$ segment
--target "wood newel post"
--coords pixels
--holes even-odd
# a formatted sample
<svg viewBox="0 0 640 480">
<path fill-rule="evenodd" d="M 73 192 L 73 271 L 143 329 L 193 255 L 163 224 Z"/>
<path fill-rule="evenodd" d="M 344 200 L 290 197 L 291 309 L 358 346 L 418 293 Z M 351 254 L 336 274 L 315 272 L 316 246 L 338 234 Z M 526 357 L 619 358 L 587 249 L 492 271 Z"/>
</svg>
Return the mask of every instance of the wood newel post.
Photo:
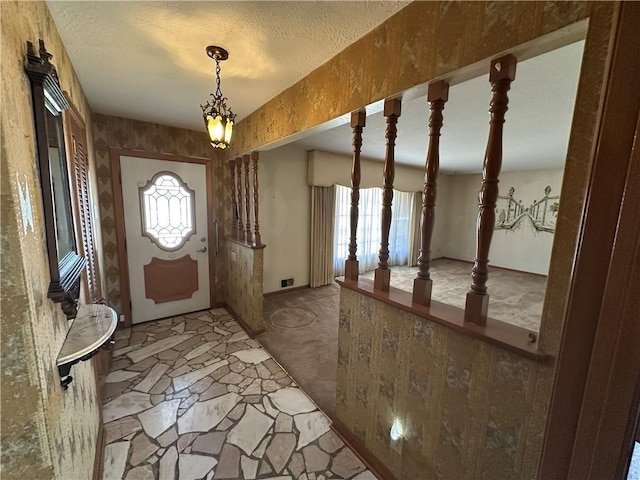
<svg viewBox="0 0 640 480">
<path fill-rule="evenodd" d="M 489 251 L 495 222 L 495 211 L 498 194 L 498 185 L 502 159 L 502 137 L 505 114 L 508 109 L 508 93 L 511 82 L 515 79 L 516 63 L 516 58 L 510 54 L 491 61 L 489 80 L 492 86 L 492 98 L 490 104 L 490 127 L 486 151 L 483 166 L 483 177 L 482 184 L 479 194 L 479 210 L 476 229 L 476 256 L 472 272 L 472 284 L 466 298 L 465 315 L 465 321 L 485 326 L 488 312 L 489 297 L 486 285 L 488 274 Z"/>
<path fill-rule="evenodd" d="M 243 221 L 242 188 L 242 158 L 238 157 L 235 161 L 236 166 L 237 188 L 238 219 L 237 230 L 237 239 L 244 242 L 244 225 Z"/>
<path fill-rule="evenodd" d="M 236 190 L 235 167 L 235 160 L 229 160 L 228 164 L 231 177 L 232 206 L 232 231 L 231 233 L 233 238 L 237 238 L 238 207 L 236 195 Z"/>
<path fill-rule="evenodd" d="M 389 236 L 392 217 L 393 185 L 395 174 L 394 153 L 395 141 L 397 134 L 397 120 L 401 113 L 401 99 L 387 99 L 384 104 L 384 115 L 387 119 L 386 138 L 386 152 L 383 173 L 383 185 L 381 221 L 381 247 L 379 253 L 379 262 L 374 274 L 374 290 L 388 291 L 390 284 L 390 271 L 388 266 L 389 250 Z"/>
<path fill-rule="evenodd" d="M 246 215 L 245 234 L 245 241 L 248 245 L 252 243 L 251 220 L 251 207 L 250 190 L 249 171 L 250 157 L 248 154 L 243 156 L 245 176 L 245 211 Z"/>
<path fill-rule="evenodd" d="M 361 167 L 360 160 L 362 141 L 362 132 L 366 122 L 366 110 L 360 110 L 351 114 L 351 126 L 353 130 L 353 159 L 351 177 L 351 184 L 352 188 L 351 197 L 350 220 L 350 233 L 349 252 L 348 257 L 345 263 L 345 278 L 351 280 L 358 280 L 359 263 L 356 256 L 357 248 L 357 230 L 359 211 L 359 189 L 361 178 Z"/>
<path fill-rule="evenodd" d="M 427 99 L 430 104 L 431 115 L 429 121 L 429 142 L 425 166 L 425 176 L 421 217 L 421 240 L 420 253 L 418 259 L 418 273 L 413 285 L 413 302 L 423 305 L 430 305 L 432 286 L 432 281 L 430 277 L 431 254 L 431 242 L 434 228 L 437 191 L 437 179 L 439 171 L 439 147 L 440 133 L 443 123 L 443 113 L 444 105 L 448 99 L 449 84 L 443 80 L 428 85 Z"/>
<path fill-rule="evenodd" d="M 254 205 L 254 243 L 257 247 L 261 245 L 261 236 L 260 236 L 258 215 L 259 211 L 259 195 L 258 172 L 258 168 L 259 152 L 252 152 L 251 157 L 253 164 L 253 183 Z"/>
</svg>

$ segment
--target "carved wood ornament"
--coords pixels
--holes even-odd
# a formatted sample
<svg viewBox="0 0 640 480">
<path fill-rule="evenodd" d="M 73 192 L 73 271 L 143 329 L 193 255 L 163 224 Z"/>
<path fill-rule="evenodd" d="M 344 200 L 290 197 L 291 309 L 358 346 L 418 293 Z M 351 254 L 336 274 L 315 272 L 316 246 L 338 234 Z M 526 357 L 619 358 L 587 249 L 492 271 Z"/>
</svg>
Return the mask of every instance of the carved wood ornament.
<svg viewBox="0 0 640 480">
<path fill-rule="evenodd" d="M 444 105 L 448 99 L 449 84 L 444 81 L 439 81 L 429 85 L 427 97 L 431 112 L 429 123 L 429 143 L 425 166 L 425 177 L 421 218 L 421 241 L 420 254 L 418 260 L 418 272 L 413 287 L 413 302 L 423 305 L 429 305 L 431 300 L 432 281 L 430 275 L 431 256 L 430 258 L 432 236 L 434 228 L 437 190 L 437 178 L 439 171 L 439 147 L 440 133 L 443 123 L 443 113 Z"/>
<path fill-rule="evenodd" d="M 351 195 L 350 220 L 350 233 L 349 252 L 348 257 L 345 263 L 345 278 L 352 280 L 358 280 L 359 263 L 356 256 L 357 248 L 357 230 L 359 211 L 359 202 L 360 194 L 359 190 L 361 178 L 361 161 L 360 161 L 362 142 L 362 133 L 366 123 L 366 110 L 360 110 L 351 114 L 351 126 L 353 130 L 353 160 L 351 176 L 351 184 L 352 188 Z"/>
<path fill-rule="evenodd" d="M 386 152 L 383 173 L 382 213 L 381 228 L 381 247 L 379 253 L 379 262 L 374 274 L 374 288 L 377 290 L 388 291 L 390 283 L 390 271 L 388 267 L 389 249 L 389 236 L 392 217 L 393 185 L 395 174 L 395 161 L 394 157 L 395 149 L 395 142 L 397 135 L 397 120 L 401 113 L 401 99 L 387 99 L 384 104 L 384 115 L 387 119 L 386 138 Z"/>
<path fill-rule="evenodd" d="M 492 98 L 490 104 L 490 126 L 487 146 L 483 166 L 483 178 L 479 196 L 479 209 L 476 234 L 476 255 L 474 265 L 472 269 L 472 284 L 466 298 L 465 315 L 465 321 L 485 326 L 487 317 L 489 298 L 486 285 L 488 278 L 488 258 L 495 222 L 495 211 L 498 194 L 498 184 L 502 161 L 503 127 L 506 112 L 508 108 L 508 94 L 511 83 L 515 78 L 516 66 L 516 58 L 510 54 L 491 61 L 489 80 L 492 86 Z"/>
</svg>

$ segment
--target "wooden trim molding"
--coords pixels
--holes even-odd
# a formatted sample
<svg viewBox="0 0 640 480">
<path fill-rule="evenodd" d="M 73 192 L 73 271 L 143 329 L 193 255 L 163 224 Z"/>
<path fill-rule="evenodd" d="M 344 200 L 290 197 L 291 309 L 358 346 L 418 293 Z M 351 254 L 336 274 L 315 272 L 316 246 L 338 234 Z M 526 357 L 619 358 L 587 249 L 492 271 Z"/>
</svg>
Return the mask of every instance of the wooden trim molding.
<svg viewBox="0 0 640 480">
<path fill-rule="evenodd" d="M 360 278 L 356 281 L 345 280 L 344 276 L 335 280 L 343 287 L 357 292 L 402 310 L 449 328 L 467 336 L 473 337 L 535 361 L 548 361 L 552 356 L 537 349 L 537 334 L 530 330 L 489 318 L 484 326 L 464 321 L 464 310 L 459 308 L 432 300 L 429 306 L 421 305 L 413 302 L 411 293 L 390 286 L 388 293 L 374 289 L 373 281 Z"/>
<path fill-rule="evenodd" d="M 639 41 L 640 3 L 622 2 L 615 5 L 616 11 L 609 47 L 604 93 L 600 103 L 596 135 L 593 141 L 593 161 L 573 268 L 569 300 L 565 316 L 541 462 L 539 478 L 594 480 L 605 478 L 623 478 L 620 465 L 628 461 L 628 448 L 633 426 L 628 414 L 637 415 L 638 403 L 637 380 L 640 375 L 638 363 L 638 337 L 629 333 L 637 332 L 638 241 L 637 227 L 640 217 L 637 206 L 638 190 L 637 144 L 638 118 L 640 107 L 640 57 L 636 54 Z"/>
<path fill-rule="evenodd" d="M 238 323 L 247 334 L 250 338 L 254 338 L 259 335 L 267 331 L 263 328 L 256 330 L 252 329 L 241 317 L 228 303 L 224 303 L 223 306 L 231 315 Z"/>
<path fill-rule="evenodd" d="M 393 474 L 374 454 L 369 451 L 361 440 L 354 434 L 337 418 L 332 418 L 332 423 L 331 428 L 343 441 L 356 454 L 369 470 L 373 472 L 380 480 L 397 480 Z"/>
<path fill-rule="evenodd" d="M 263 292 L 263 297 L 268 297 L 275 296 L 283 294 L 302 290 L 311 288 L 309 284 L 306 285 L 298 286 L 297 287 L 287 288 L 270 292 L 264 293 Z"/>
<path fill-rule="evenodd" d="M 266 244 L 258 244 L 260 245 L 252 244 L 248 244 L 243 241 L 242 241 L 230 236 L 226 236 L 228 237 L 225 237 L 225 241 L 230 241 L 228 242 L 234 243 L 243 247 L 255 250 L 264 249 L 266 246 Z"/>
<path fill-rule="evenodd" d="M 98 432 L 96 443 L 96 450 L 94 460 L 94 464 L 92 480 L 102 480 L 104 472 L 103 471 L 103 456 L 105 444 L 104 427 L 102 419 L 102 414 L 100 417 Z"/>
</svg>

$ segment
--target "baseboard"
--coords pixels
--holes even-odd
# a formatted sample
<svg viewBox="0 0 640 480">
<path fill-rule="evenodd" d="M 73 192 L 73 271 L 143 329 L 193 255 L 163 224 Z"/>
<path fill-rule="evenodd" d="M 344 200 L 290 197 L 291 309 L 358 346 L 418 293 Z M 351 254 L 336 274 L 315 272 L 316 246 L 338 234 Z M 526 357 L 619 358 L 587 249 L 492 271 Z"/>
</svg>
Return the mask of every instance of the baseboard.
<svg viewBox="0 0 640 480">
<path fill-rule="evenodd" d="M 262 333 L 266 331 L 264 328 L 256 330 L 252 329 L 235 311 L 228 303 L 225 303 L 224 306 L 229 312 L 231 315 L 238 323 L 251 339 Z"/>
<path fill-rule="evenodd" d="M 104 432 L 104 428 L 101 414 L 100 416 L 98 434 L 96 444 L 96 449 L 94 461 L 93 473 L 92 480 L 102 480 L 103 476 L 103 465 L 104 439 L 105 441 Z"/>
<path fill-rule="evenodd" d="M 263 294 L 263 297 L 269 297 L 287 293 L 301 290 L 310 288 L 309 284 L 301 286 L 300 286 L 274 291 L 266 293 Z"/>
<path fill-rule="evenodd" d="M 343 441 L 348 446 L 352 449 L 369 470 L 381 480 L 397 480 L 391 471 L 374 455 L 367 449 L 363 442 L 350 431 L 341 421 L 332 416 L 332 429 Z"/>
<path fill-rule="evenodd" d="M 499 269 L 513 272 L 517 273 L 521 273 L 531 275 L 547 278 L 548 275 L 531 272 L 505 267 L 489 264 L 489 267 L 493 269 Z M 445 259 L 455 261 L 467 263 L 473 265 L 474 263 L 473 261 L 458 259 L 450 257 L 442 256 L 443 257 L 438 257 L 432 260 Z M 471 269 L 469 274 L 471 276 Z"/>
</svg>

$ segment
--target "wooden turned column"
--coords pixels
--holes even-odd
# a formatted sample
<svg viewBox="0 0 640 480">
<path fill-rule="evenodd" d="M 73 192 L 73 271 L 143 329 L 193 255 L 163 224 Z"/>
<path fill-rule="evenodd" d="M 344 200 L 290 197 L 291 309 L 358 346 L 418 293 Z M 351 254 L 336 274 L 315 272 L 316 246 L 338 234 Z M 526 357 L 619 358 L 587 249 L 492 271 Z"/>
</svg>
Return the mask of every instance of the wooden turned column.
<svg viewBox="0 0 640 480">
<path fill-rule="evenodd" d="M 259 211 L 259 199 L 258 168 L 259 152 L 252 152 L 251 157 L 253 164 L 253 183 L 254 205 L 254 243 L 257 247 L 261 245 L 261 236 L 260 236 L 258 215 Z"/>
<path fill-rule="evenodd" d="M 238 214 L 237 235 L 238 240 L 244 241 L 244 224 L 242 219 L 243 217 L 242 192 L 242 158 L 238 157 L 235 162 L 236 164 L 237 191 Z"/>
<path fill-rule="evenodd" d="M 238 206 L 236 195 L 236 190 L 235 167 L 235 160 L 229 160 L 228 163 L 231 179 L 232 203 L 232 237 L 237 239 Z"/>
<path fill-rule="evenodd" d="M 345 278 L 351 280 L 358 280 L 359 263 L 356 256 L 357 248 L 357 230 L 359 211 L 359 189 L 361 178 L 361 165 L 360 161 L 362 141 L 362 133 L 366 120 L 366 110 L 360 110 L 351 114 L 351 126 L 353 130 L 353 159 L 351 177 L 351 185 L 352 189 L 351 196 L 350 219 L 350 237 L 348 258 L 345 262 Z"/>
<path fill-rule="evenodd" d="M 431 262 L 430 251 L 435 219 L 435 210 L 437 191 L 437 178 L 439 171 L 439 147 L 440 133 L 443 123 L 443 113 L 444 105 L 448 99 L 449 84 L 444 81 L 439 81 L 429 85 L 427 96 L 431 112 L 429 122 L 429 142 L 425 166 L 425 176 L 421 217 L 421 240 L 420 253 L 418 259 L 418 271 L 416 279 L 414 279 L 412 301 L 422 305 L 430 305 L 432 288 L 432 281 L 430 277 L 430 266 Z"/>
<path fill-rule="evenodd" d="M 243 156 L 245 176 L 245 211 L 246 215 L 245 232 L 245 241 L 248 245 L 252 243 L 251 220 L 250 188 L 249 177 L 249 169 L 250 157 L 248 154 Z"/>
<path fill-rule="evenodd" d="M 388 266 L 389 250 L 389 235 L 392 217 L 393 185 L 395 173 L 394 156 L 395 141 L 397 134 L 397 120 L 401 113 L 401 99 L 387 99 L 384 104 L 384 115 L 387 119 L 386 138 L 386 152 L 383 173 L 383 181 L 381 235 L 381 247 L 379 253 L 379 262 L 374 274 L 374 290 L 389 291 L 390 281 L 390 271 Z"/>
<path fill-rule="evenodd" d="M 472 272 L 472 284 L 466 298 L 465 315 L 465 321 L 482 325 L 486 324 L 489 300 L 486 284 L 488 277 L 488 258 L 495 221 L 495 211 L 498 194 L 498 185 L 502 159 L 502 137 L 505 114 L 508 109 L 508 93 L 511 82 L 515 79 L 516 59 L 513 55 L 506 55 L 491 62 L 490 75 L 489 79 L 492 86 L 492 98 L 490 104 L 490 125 L 488 141 L 483 166 L 483 177 L 482 184 L 479 194 L 479 210 L 476 229 L 476 256 Z"/>
</svg>

